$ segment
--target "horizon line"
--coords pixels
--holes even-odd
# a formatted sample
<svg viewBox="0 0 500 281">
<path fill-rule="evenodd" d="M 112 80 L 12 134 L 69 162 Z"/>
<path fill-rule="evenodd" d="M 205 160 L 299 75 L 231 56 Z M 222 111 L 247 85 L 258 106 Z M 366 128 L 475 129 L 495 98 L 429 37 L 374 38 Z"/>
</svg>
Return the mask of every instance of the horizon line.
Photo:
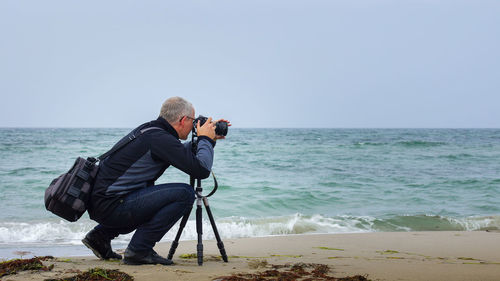
<svg viewBox="0 0 500 281">
<path fill-rule="evenodd" d="M 233 127 L 230 129 L 500 129 L 500 127 Z M 34 126 L 21 126 L 17 127 L 13 126 L 0 126 L 0 129 L 133 129 L 136 127 L 85 127 L 79 127 L 63 126 L 59 127 L 51 126 L 44 127 L 42 126 L 38 127 Z"/>
</svg>

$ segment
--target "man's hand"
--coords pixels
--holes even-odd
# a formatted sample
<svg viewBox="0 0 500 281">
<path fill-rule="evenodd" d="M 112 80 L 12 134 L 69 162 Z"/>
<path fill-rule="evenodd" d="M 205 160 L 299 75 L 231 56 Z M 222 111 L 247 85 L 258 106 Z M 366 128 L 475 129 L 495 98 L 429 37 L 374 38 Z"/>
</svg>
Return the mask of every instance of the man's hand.
<svg viewBox="0 0 500 281">
<path fill-rule="evenodd" d="M 212 117 L 209 117 L 207 121 L 202 125 L 204 126 L 200 126 L 200 121 L 197 122 L 197 132 L 198 136 L 204 136 L 209 137 L 209 138 L 214 140 L 216 139 L 215 128 L 215 123 L 212 123 Z"/>
</svg>

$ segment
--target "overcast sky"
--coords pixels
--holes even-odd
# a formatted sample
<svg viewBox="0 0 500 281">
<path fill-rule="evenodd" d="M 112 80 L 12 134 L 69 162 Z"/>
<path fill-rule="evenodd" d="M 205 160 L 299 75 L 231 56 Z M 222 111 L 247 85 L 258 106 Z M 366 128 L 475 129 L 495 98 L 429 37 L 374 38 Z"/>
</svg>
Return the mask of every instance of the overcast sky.
<svg viewBox="0 0 500 281">
<path fill-rule="evenodd" d="M 193 103 L 198 114 L 230 119 L 236 127 L 406 127 L 500 127 L 500 1 L 460 0 L 442 1 L 313 0 L 191 1 L 43 1 L 1 0 L 0 5 L 0 127 L 133 127 L 157 117 L 163 100 L 171 96 L 182 96 Z"/>
</svg>

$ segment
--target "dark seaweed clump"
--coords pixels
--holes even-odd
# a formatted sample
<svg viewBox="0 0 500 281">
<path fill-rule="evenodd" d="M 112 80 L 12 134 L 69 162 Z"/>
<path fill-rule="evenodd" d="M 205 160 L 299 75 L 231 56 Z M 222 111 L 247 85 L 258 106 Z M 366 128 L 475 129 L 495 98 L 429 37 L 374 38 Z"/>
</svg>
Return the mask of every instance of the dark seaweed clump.
<svg viewBox="0 0 500 281">
<path fill-rule="evenodd" d="M 319 281 L 323 280 L 334 281 L 370 281 L 364 276 L 358 275 L 354 276 L 338 278 L 328 275 L 330 269 L 328 265 L 320 264 L 314 264 L 299 263 L 291 265 L 289 264 L 283 265 L 273 265 L 272 269 L 261 272 L 251 274 L 249 273 L 244 273 L 234 274 L 230 276 L 226 276 L 215 278 L 214 281 L 264 281 L 269 280 L 292 281 Z"/>
<path fill-rule="evenodd" d="M 29 270 L 36 270 L 49 271 L 53 269 L 53 265 L 48 266 L 44 266 L 41 261 L 46 260 L 53 259 L 53 256 L 45 256 L 43 257 L 36 257 L 29 259 L 16 259 L 3 262 L 0 263 L 0 277 L 7 275 L 16 274 L 17 272 Z"/>
<path fill-rule="evenodd" d="M 45 279 L 45 281 L 107 281 L 111 280 L 120 281 L 131 281 L 135 279 L 131 276 L 118 270 L 113 270 L 98 268 L 94 268 L 84 272 L 82 272 L 75 276 L 58 279 Z"/>
</svg>

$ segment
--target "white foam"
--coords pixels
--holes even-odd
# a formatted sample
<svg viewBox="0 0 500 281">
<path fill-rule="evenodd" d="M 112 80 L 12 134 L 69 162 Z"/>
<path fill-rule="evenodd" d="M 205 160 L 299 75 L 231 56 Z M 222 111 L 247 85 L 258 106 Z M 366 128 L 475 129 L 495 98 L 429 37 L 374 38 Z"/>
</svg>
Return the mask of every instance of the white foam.
<svg viewBox="0 0 500 281">
<path fill-rule="evenodd" d="M 218 230 L 222 238 L 263 237 L 261 236 L 319 233 L 346 233 L 369 232 L 377 231 L 375 223 L 383 220 L 365 216 L 342 216 L 328 217 L 317 214 L 310 216 L 297 213 L 286 216 L 259 218 L 229 217 L 216 220 Z M 83 217 L 79 222 L 71 223 L 64 221 L 35 222 L 31 223 L 21 222 L 0 222 L 0 245 L 81 245 L 80 241 L 97 223 Z M 491 228 L 500 228 L 500 216 L 484 216 L 482 217 L 446 218 L 450 223 L 461 226 L 462 230 L 477 230 Z M 196 224 L 194 220 L 189 220 L 185 228 L 180 240 L 197 240 Z M 203 224 L 203 239 L 215 239 L 209 220 L 204 217 Z M 173 241 L 179 227 L 177 223 L 164 237 L 161 241 Z M 113 243 L 127 244 L 134 233 L 119 236 Z M 393 225 L 395 231 L 412 231 L 411 227 Z"/>
<path fill-rule="evenodd" d="M 91 227 L 92 223 L 86 220 L 82 220 L 81 222 L 73 223 L 62 221 L 56 222 L 44 222 L 34 223 L 10 222 L 0 223 L 0 244 L 15 244 L 19 243 L 26 244 L 46 244 L 44 243 L 73 245 L 80 244 L 80 241 L 85 234 Z"/>
<path fill-rule="evenodd" d="M 500 216 L 472 216 L 474 217 L 458 218 L 445 218 L 449 221 L 454 224 L 460 225 L 463 228 L 468 231 L 472 231 L 477 230 L 492 228 L 498 229 L 500 226 Z"/>
<path fill-rule="evenodd" d="M 350 233 L 371 231 L 373 230 L 358 227 L 360 220 L 353 217 L 328 218 L 320 215 L 306 216 L 297 213 L 293 215 L 287 216 L 274 217 L 250 219 L 242 217 L 233 217 L 216 220 L 216 224 L 221 237 L 226 238 L 258 237 L 274 235 L 283 235 L 313 233 Z M 195 221 L 189 221 L 186 226 L 181 239 L 190 240 L 196 239 L 197 235 Z M 208 220 L 203 220 L 204 238 L 211 239 L 215 238 L 210 224 Z M 175 231 L 171 231 L 162 239 L 168 241 L 174 238 L 178 228 L 176 226 Z"/>
</svg>

